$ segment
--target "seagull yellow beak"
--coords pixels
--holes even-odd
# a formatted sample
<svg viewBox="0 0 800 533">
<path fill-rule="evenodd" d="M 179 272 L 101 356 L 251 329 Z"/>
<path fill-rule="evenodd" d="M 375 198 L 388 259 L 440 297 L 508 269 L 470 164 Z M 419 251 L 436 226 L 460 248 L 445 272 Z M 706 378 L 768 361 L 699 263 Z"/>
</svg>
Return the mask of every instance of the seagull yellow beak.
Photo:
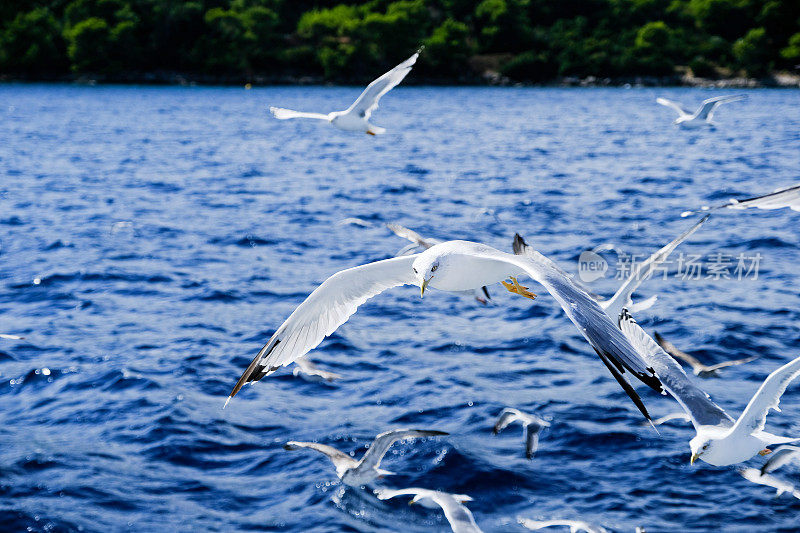
<svg viewBox="0 0 800 533">
<path fill-rule="evenodd" d="M 433 276 L 432 275 L 430 279 L 424 280 L 421 286 L 421 298 L 424 297 L 424 293 Z"/>
<path fill-rule="evenodd" d="M 690 465 L 694 465 L 692 464 L 699 458 L 699 454 L 692 454 L 690 461 Z"/>
</svg>

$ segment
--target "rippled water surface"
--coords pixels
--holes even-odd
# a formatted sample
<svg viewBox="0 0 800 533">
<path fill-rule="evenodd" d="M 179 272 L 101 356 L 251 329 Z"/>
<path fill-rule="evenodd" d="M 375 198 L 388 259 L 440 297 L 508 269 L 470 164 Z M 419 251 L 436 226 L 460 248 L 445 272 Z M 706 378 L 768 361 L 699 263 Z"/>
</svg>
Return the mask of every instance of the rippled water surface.
<svg viewBox="0 0 800 533">
<path fill-rule="evenodd" d="M 399 88 L 386 96 L 373 121 L 390 129 L 380 137 L 346 133 L 314 121 L 277 121 L 267 116 L 267 104 L 320 112 L 346 108 L 359 88 L 169 88 L 0 85 L 0 332 L 25 336 L 25 340 L 0 340 L 0 522 L 2 529 L 44 531 L 445 531 L 442 513 L 373 498 L 366 492 L 341 486 L 326 458 L 309 451 L 284 452 L 286 440 L 317 440 L 360 455 L 376 433 L 399 426 L 448 430 L 450 437 L 395 444 L 381 466 L 397 473 L 381 482 L 390 487 L 418 486 L 468 494 L 477 521 L 485 531 L 517 531 L 516 518 L 580 518 L 621 532 L 647 525 L 648 531 L 789 530 L 798 527 L 800 501 L 742 479 L 733 467 L 688 466 L 690 429 L 677 424 L 652 431 L 545 290 L 534 303 L 492 286 L 493 306 L 435 291 L 421 301 L 416 287 L 397 288 L 371 301 L 311 355 L 344 378 L 329 385 L 303 381 L 286 369 L 244 390 L 223 412 L 222 405 L 239 374 L 278 325 L 327 276 L 340 269 L 392 256 L 405 244 L 383 226 L 397 221 L 430 236 L 478 240 L 508 251 L 515 231 L 570 272 L 576 272 L 579 252 L 609 241 L 630 255 L 650 253 L 692 223 L 678 216 L 685 209 L 794 184 L 800 177 L 800 99 L 798 91 L 748 90 L 749 99 L 719 109 L 716 130 L 682 131 L 671 126 L 672 112 L 655 104 L 656 95 L 674 98 L 692 106 L 721 91 L 632 89 Z M 679 251 L 688 254 L 761 254 L 757 279 L 683 279 L 672 272 L 644 284 L 640 296 L 660 295 L 655 307 L 639 315 L 640 323 L 708 362 L 757 354 L 758 360 L 701 383 L 717 402 L 738 414 L 767 373 L 800 354 L 800 213 L 782 211 L 716 215 Z M 506 404 L 537 413 L 551 421 L 534 460 L 526 460 L 519 425 L 492 437 L 493 419 Z M 800 387 L 792 386 L 769 424 L 774 431 L 800 436 Z M 654 416 L 674 411 L 676 403 L 642 388 L 640 392 Z M 600 295 L 614 292 L 617 261 L 605 253 L 611 264 L 607 277 L 589 284 Z M 778 474 L 799 483 L 798 466 Z M 368 224 L 341 224 L 349 216 Z"/>
</svg>

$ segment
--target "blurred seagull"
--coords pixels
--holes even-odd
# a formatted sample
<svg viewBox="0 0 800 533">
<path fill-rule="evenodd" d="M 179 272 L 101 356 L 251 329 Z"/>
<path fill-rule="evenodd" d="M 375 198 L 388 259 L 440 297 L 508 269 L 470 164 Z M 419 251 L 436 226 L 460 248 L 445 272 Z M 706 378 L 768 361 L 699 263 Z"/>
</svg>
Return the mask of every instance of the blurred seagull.
<svg viewBox="0 0 800 533">
<path fill-rule="evenodd" d="M 680 365 L 665 352 L 635 321 L 625 309 L 619 319 L 620 328 L 661 380 L 665 389 L 673 396 L 690 416 L 697 434 L 690 442 L 692 464 L 699 458 L 712 465 L 723 466 L 745 461 L 757 454 L 764 455 L 771 452 L 767 446 L 796 442 L 800 439 L 775 435 L 764 431 L 767 414 L 773 408 L 778 410 L 779 400 L 790 382 L 800 375 L 800 356 L 772 372 L 762 384 L 736 421 L 711 400 L 707 394 L 692 383 Z"/>
<path fill-rule="evenodd" d="M 482 530 L 478 527 L 470 510 L 463 505 L 465 502 L 472 501 L 472 498 L 466 495 L 460 495 L 418 488 L 409 488 L 400 490 L 380 489 L 375 491 L 376 496 L 382 500 L 390 499 L 402 495 L 414 495 L 408 505 L 419 504 L 427 508 L 441 507 L 454 533 L 481 533 Z"/>
<path fill-rule="evenodd" d="M 526 458 L 532 459 L 538 447 L 539 434 L 544 427 L 549 427 L 550 423 L 534 415 L 524 413 L 516 409 L 507 407 L 501 413 L 493 429 L 493 434 L 497 435 L 501 431 L 512 422 L 518 421 L 524 426 L 526 434 Z"/>
<path fill-rule="evenodd" d="M 691 417 L 687 413 L 681 412 L 673 412 L 652 421 L 652 426 L 657 426 L 665 424 L 673 421 L 680 420 L 687 422 L 691 422 Z"/>
<path fill-rule="evenodd" d="M 719 210 L 723 209 L 742 210 L 750 208 L 756 208 L 766 210 L 770 210 L 786 208 L 796 211 L 800 211 L 800 184 L 792 186 L 778 189 L 771 193 L 755 197 L 739 199 L 730 199 L 728 203 L 712 207 L 708 206 L 704 206 L 698 210 L 690 211 L 684 211 L 680 216 L 685 217 L 703 211 Z"/>
<path fill-rule="evenodd" d="M 619 329 L 598 304 L 562 270 L 552 261 L 529 248 L 524 256 L 508 254 L 482 244 L 465 241 L 449 241 L 431 247 L 422 253 L 383 260 L 340 271 L 323 282 L 290 316 L 276 331 L 266 344 L 256 355 L 236 383 L 224 405 L 233 398 L 246 383 L 257 381 L 306 354 L 340 326 L 368 299 L 390 288 L 405 285 L 418 285 L 423 296 L 427 287 L 454 292 L 473 290 L 499 281 L 510 292 L 532 299 L 537 296 L 518 283 L 515 276 L 526 275 L 543 285 L 558 302 L 567 316 L 595 350 L 600 359 L 646 418 L 650 417 L 638 394 L 622 375 L 627 371 L 655 390 L 662 392 L 659 380 Z"/>
<path fill-rule="evenodd" d="M 298 358 L 294 363 L 293 374 L 296 377 L 300 377 L 309 381 L 324 381 L 331 382 L 342 377 L 341 375 L 333 372 L 321 369 L 307 358 L 306 356 Z"/>
<path fill-rule="evenodd" d="M 403 80 L 411 70 L 420 53 L 421 48 L 408 59 L 372 82 L 368 86 L 348 109 L 344 111 L 333 112 L 326 114 L 301 112 L 275 107 L 270 107 L 270 112 L 278 119 L 308 118 L 327 121 L 336 127 L 345 131 L 364 132 L 370 135 L 383 134 L 387 130 L 369 123 L 372 112 L 377 109 L 380 98 Z"/>
<path fill-rule="evenodd" d="M 13 340 L 22 340 L 25 338 L 20 336 L 8 334 L 0 334 L 0 338 L 4 339 Z"/>
<path fill-rule="evenodd" d="M 601 526 L 596 526 L 583 521 L 571 520 L 552 520 L 540 521 L 529 519 L 521 518 L 517 520 L 522 526 L 530 530 L 539 530 L 544 528 L 561 526 L 569 528 L 570 533 L 609 533 L 608 530 Z"/>
<path fill-rule="evenodd" d="M 661 105 L 669 107 L 678 112 L 678 117 L 673 123 L 683 127 L 696 128 L 706 125 L 713 125 L 712 121 L 714 112 L 718 106 L 722 104 L 746 99 L 747 95 L 732 95 L 730 96 L 720 96 L 704 100 L 699 108 L 693 113 L 686 110 L 678 103 L 664 98 L 657 98 L 656 102 Z"/>
<path fill-rule="evenodd" d="M 758 358 L 754 356 L 748 358 L 726 361 L 712 365 L 705 365 L 691 355 L 682 351 L 666 340 L 657 332 L 654 333 L 655 339 L 660 346 L 672 357 L 682 360 L 691 366 L 693 371 L 694 375 L 704 378 L 718 377 L 720 370 L 727 367 L 739 365 L 753 361 Z"/>
<path fill-rule="evenodd" d="M 743 468 L 738 470 L 738 471 L 744 478 L 753 483 L 767 486 L 776 489 L 775 497 L 779 497 L 784 493 L 788 493 L 796 498 L 800 499 L 800 491 L 796 490 L 795 485 L 777 478 L 769 474 L 761 474 L 758 469 L 752 468 Z"/>
<path fill-rule="evenodd" d="M 420 249 L 425 250 L 444 241 L 434 238 L 425 238 L 415 231 L 395 223 L 387 223 L 387 228 L 398 236 L 412 242 L 394 255 L 401 256 Z M 492 299 L 487 288 L 484 286 L 479 289 L 471 291 L 464 291 L 469 295 L 474 296 L 475 300 L 482 304 L 486 305 Z"/>
<path fill-rule="evenodd" d="M 800 446 L 785 445 L 777 448 L 760 470 L 762 475 L 775 471 L 782 466 L 791 462 L 800 462 Z"/>
<path fill-rule="evenodd" d="M 359 461 L 333 447 L 319 443 L 290 441 L 283 447 L 287 450 L 296 450 L 302 448 L 309 448 L 326 455 L 334 465 L 337 475 L 344 484 L 355 487 L 359 487 L 367 484 L 379 477 L 393 474 L 393 473 L 379 468 L 380 462 L 394 442 L 400 440 L 424 437 L 448 435 L 445 431 L 398 429 L 379 434 Z"/>
</svg>

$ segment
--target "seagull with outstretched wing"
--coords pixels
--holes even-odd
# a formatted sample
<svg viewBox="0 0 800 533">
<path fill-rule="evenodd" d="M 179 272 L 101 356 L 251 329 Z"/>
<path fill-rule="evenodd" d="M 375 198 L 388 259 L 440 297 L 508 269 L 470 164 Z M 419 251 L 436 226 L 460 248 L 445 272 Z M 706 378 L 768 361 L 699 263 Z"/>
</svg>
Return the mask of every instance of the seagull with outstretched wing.
<svg viewBox="0 0 800 533">
<path fill-rule="evenodd" d="M 754 356 L 746 358 L 726 361 L 712 365 L 706 365 L 702 363 L 695 357 L 677 348 L 670 342 L 665 339 L 656 331 L 654 335 L 656 341 L 668 354 L 674 358 L 682 360 L 691 366 L 693 371 L 694 375 L 704 378 L 718 377 L 720 369 L 740 365 L 753 361 L 758 358 Z"/>
<path fill-rule="evenodd" d="M 408 59 L 372 82 L 368 86 L 347 110 L 332 112 L 327 114 L 302 112 L 276 107 L 270 107 L 270 111 L 275 118 L 282 120 L 298 118 L 306 118 L 326 121 L 338 128 L 346 131 L 363 132 L 372 135 L 385 133 L 386 129 L 368 123 L 372 113 L 377 109 L 380 98 L 397 85 L 408 75 L 415 63 L 422 49 L 420 49 Z"/>
<path fill-rule="evenodd" d="M 794 211 L 800 211 L 800 184 L 791 186 L 778 189 L 770 193 L 763 195 L 754 197 L 738 199 L 730 199 L 728 203 L 715 206 L 704 206 L 697 210 L 685 211 L 680 214 L 683 218 L 698 212 L 727 209 L 734 210 L 742 210 L 750 208 L 769 210 L 788 208 Z"/>
<path fill-rule="evenodd" d="M 718 106 L 722 104 L 746 99 L 747 95 L 730 95 L 714 97 L 704 100 L 699 108 L 693 113 L 689 112 L 678 103 L 668 99 L 659 97 L 656 101 L 659 104 L 671 108 L 677 112 L 679 116 L 674 122 L 674 124 L 690 128 L 696 128 L 708 125 L 713 125 L 713 115 Z"/>
<path fill-rule="evenodd" d="M 407 488 L 398 490 L 386 489 L 380 489 L 375 491 L 376 496 L 382 500 L 390 499 L 402 495 L 409 495 L 413 496 L 408 505 L 419 504 L 427 508 L 441 507 L 454 533 L 478 533 L 482 531 L 478 526 L 470 510 L 463 504 L 473 499 L 466 495 L 454 494 L 419 488 Z"/>
<path fill-rule="evenodd" d="M 500 414 L 493 429 L 493 434 L 497 435 L 501 431 L 513 422 L 520 422 L 525 429 L 526 437 L 526 458 L 532 459 L 538 447 L 539 435 L 543 428 L 550 426 L 550 423 L 540 417 L 526 413 L 514 408 L 507 407 Z"/>
</svg>

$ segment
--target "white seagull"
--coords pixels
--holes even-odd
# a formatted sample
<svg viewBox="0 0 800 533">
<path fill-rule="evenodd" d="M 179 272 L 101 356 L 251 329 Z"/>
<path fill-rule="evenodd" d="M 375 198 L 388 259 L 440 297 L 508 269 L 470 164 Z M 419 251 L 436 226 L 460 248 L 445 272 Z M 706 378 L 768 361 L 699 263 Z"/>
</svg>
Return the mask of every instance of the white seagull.
<svg viewBox="0 0 800 533">
<path fill-rule="evenodd" d="M 800 211 L 800 184 L 778 189 L 770 193 L 763 195 L 754 197 L 738 199 L 730 199 L 728 203 L 716 206 L 703 206 L 699 210 L 689 211 L 685 211 L 680 215 L 686 217 L 697 212 L 726 209 L 737 210 L 742 210 L 750 208 L 756 208 L 766 210 L 773 210 L 777 209 L 788 208 L 794 211 Z"/>
<path fill-rule="evenodd" d="M 445 291 L 465 291 L 500 282 L 511 292 L 530 298 L 536 296 L 519 284 L 514 276 L 527 275 L 541 284 L 549 291 L 645 417 L 649 419 L 647 411 L 636 392 L 623 375 L 627 371 L 655 390 L 661 391 L 659 380 L 619 329 L 593 299 L 553 262 L 530 248 L 524 256 L 508 254 L 482 244 L 465 241 L 450 241 L 436 245 L 421 253 L 378 261 L 338 272 L 321 284 L 290 316 L 277 330 L 244 371 L 226 401 L 226 405 L 246 383 L 259 380 L 309 352 L 348 319 L 365 301 L 389 288 L 405 285 L 418 285 L 423 296 L 428 287 Z"/>
<path fill-rule="evenodd" d="M 632 302 L 632 296 L 642 283 L 651 276 L 654 272 L 669 256 L 677 247 L 692 235 L 706 222 L 710 215 L 706 215 L 680 235 L 655 252 L 643 262 L 635 263 L 630 274 L 611 298 L 604 299 L 600 296 L 592 294 L 592 296 L 614 321 L 625 307 L 630 310 L 641 311 L 647 309 L 655 303 L 657 295 L 637 303 Z M 520 235 L 516 234 L 514 239 L 513 246 L 514 253 L 518 255 L 524 255 L 528 249 L 531 249 Z"/>
<path fill-rule="evenodd" d="M 326 455 L 332 462 L 341 481 L 348 486 L 359 487 L 367 484 L 379 477 L 393 474 L 393 473 L 379 468 L 380 462 L 394 442 L 405 439 L 449 435 L 445 432 L 430 430 L 396 429 L 378 435 L 360 460 L 356 460 L 349 455 L 327 445 L 311 442 L 288 441 L 283 447 L 287 450 L 296 450 L 302 448 L 309 448 Z"/>
<path fill-rule="evenodd" d="M 539 417 L 519 411 L 518 409 L 506 407 L 501 413 L 493 429 L 493 434 L 497 434 L 514 421 L 518 421 L 524 426 L 526 434 L 526 458 L 532 459 L 538 447 L 538 443 L 539 435 L 543 428 L 550 426 L 550 423 Z"/>
<path fill-rule="evenodd" d="M 691 366 L 694 374 L 699 377 L 703 378 L 718 377 L 720 370 L 727 367 L 741 365 L 755 360 L 758 357 L 754 356 L 746 358 L 726 361 L 712 365 L 706 365 L 702 363 L 695 357 L 677 348 L 670 342 L 665 339 L 656 331 L 654 335 L 656 341 L 668 354 L 674 358 L 682 360 Z"/>
<path fill-rule="evenodd" d="M 522 526 L 530 530 L 538 530 L 550 527 L 569 527 L 570 533 L 609 533 L 605 527 L 593 525 L 583 521 L 573 520 L 549 520 L 539 521 L 530 519 L 520 518 L 517 520 Z"/>
<path fill-rule="evenodd" d="M 770 456 L 769 460 L 764 464 L 760 470 L 761 474 L 766 474 L 776 470 L 782 466 L 791 462 L 800 462 L 800 446 L 785 445 L 777 448 Z"/>
<path fill-rule="evenodd" d="M 747 95 L 732 95 L 728 96 L 720 96 L 704 100 L 699 108 L 693 113 L 685 109 L 678 103 L 661 97 L 657 98 L 656 102 L 661 105 L 669 107 L 675 110 L 679 115 L 674 124 L 690 128 L 696 128 L 708 125 L 713 125 L 713 115 L 717 107 L 722 104 L 746 99 Z"/>
<path fill-rule="evenodd" d="M 22 340 L 25 338 L 20 336 L 9 334 L 0 334 L 0 338 L 10 340 Z"/>
<path fill-rule="evenodd" d="M 344 111 L 331 112 L 327 114 L 302 112 L 270 106 L 270 112 L 278 119 L 282 120 L 298 118 L 307 118 L 327 121 L 337 128 L 347 131 L 362 132 L 372 135 L 385 133 L 386 129 L 368 123 L 372 113 L 377 109 L 380 98 L 402 81 L 411 70 L 419 55 L 421 48 L 409 58 L 372 82 L 368 86 L 348 109 Z"/>
<path fill-rule="evenodd" d="M 425 238 L 415 231 L 395 223 L 386 223 L 387 228 L 396 235 L 412 242 L 403 248 L 394 255 L 398 256 L 405 255 L 414 251 L 425 250 L 435 245 L 446 241 L 434 238 Z M 486 305 L 492 299 L 486 286 L 473 291 L 467 291 L 466 294 L 472 296 L 480 303 Z"/>
<path fill-rule="evenodd" d="M 408 488 L 399 490 L 381 489 L 375 491 L 376 496 L 382 500 L 390 499 L 402 495 L 414 495 L 408 505 L 419 504 L 427 508 L 441 507 L 454 533 L 482 533 L 470 510 L 464 506 L 465 502 L 472 501 L 472 498 L 466 495 L 459 495 L 419 488 Z"/>
<path fill-rule="evenodd" d="M 686 422 L 691 422 L 691 416 L 684 412 L 673 412 L 656 419 L 652 421 L 652 426 L 657 426 L 672 422 L 678 420 Z"/>
<path fill-rule="evenodd" d="M 785 493 L 789 493 L 796 498 L 800 499 L 800 491 L 796 490 L 795 485 L 777 478 L 769 474 L 762 474 L 758 469 L 752 468 L 743 468 L 738 470 L 744 478 L 753 483 L 770 487 L 776 489 L 775 497 L 778 497 Z"/>
<path fill-rule="evenodd" d="M 681 405 L 690 416 L 697 434 L 690 442 L 691 463 L 700 458 L 714 466 L 725 466 L 745 461 L 756 455 L 770 453 L 769 446 L 794 442 L 800 438 L 778 436 L 764 431 L 768 411 L 772 408 L 778 410 L 779 400 L 789 383 L 800 374 L 800 356 L 772 372 L 762 384 L 738 419 L 734 420 L 709 398 L 707 394 L 692 383 L 680 365 L 665 352 L 635 321 L 624 309 L 619 319 L 620 328 L 662 381 L 664 387 Z"/>
<path fill-rule="evenodd" d="M 299 358 L 294 361 L 295 365 L 292 372 L 295 377 L 300 377 L 305 380 L 315 382 L 324 381 L 331 382 L 342 377 L 341 375 L 333 372 L 321 369 L 314 363 L 304 356 Z"/>
</svg>

